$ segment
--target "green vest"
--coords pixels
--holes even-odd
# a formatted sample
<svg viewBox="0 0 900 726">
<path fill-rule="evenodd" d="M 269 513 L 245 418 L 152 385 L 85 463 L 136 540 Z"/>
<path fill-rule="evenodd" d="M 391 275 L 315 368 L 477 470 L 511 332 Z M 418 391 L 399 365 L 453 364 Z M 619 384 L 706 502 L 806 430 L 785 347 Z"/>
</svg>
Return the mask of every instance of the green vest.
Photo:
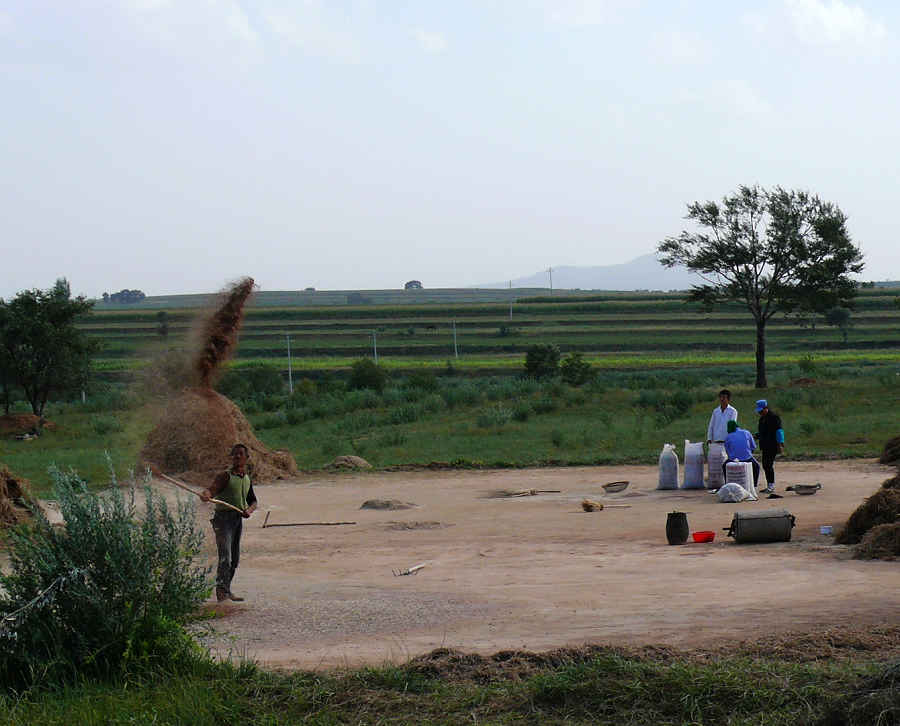
<svg viewBox="0 0 900 726">
<path fill-rule="evenodd" d="M 248 508 L 247 497 L 251 484 L 249 475 L 245 473 L 242 477 L 230 472 L 229 473 L 229 483 L 221 490 L 216 498 L 233 505 L 243 511 Z M 228 508 L 222 505 L 217 503 L 214 508 L 219 511 L 228 510 Z"/>
</svg>

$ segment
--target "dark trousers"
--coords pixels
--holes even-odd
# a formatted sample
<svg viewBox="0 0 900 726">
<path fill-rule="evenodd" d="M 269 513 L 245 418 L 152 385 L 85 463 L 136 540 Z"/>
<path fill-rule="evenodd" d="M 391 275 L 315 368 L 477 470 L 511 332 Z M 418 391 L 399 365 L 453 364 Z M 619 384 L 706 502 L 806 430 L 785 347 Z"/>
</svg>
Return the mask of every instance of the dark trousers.
<svg viewBox="0 0 900 726">
<path fill-rule="evenodd" d="M 242 527 L 242 518 L 239 513 L 228 510 L 224 511 L 215 511 L 211 521 L 215 536 L 218 553 L 218 562 L 216 576 L 216 587 L 229 591 L 232 580 L 239 562 Z"/>
<path fill-rule="evenodd" d="M 774 461 L 778 453 L 778 449 L 767 450 L 769 449 L 762 449 L 762 468 L 765 473 L 766 479 L 768 485 L 775 485 L 775 480 Z"/>
<path fill-rule="evenodd" d="M 756 487 L 758 483 L 760 471 L 760 463 L 754 458 L 752 457 L 746 460 L 726 459 L 722 466 L 723 476 L 723 481 L 727 481 L 726 467 L 727 463 L 734 461 L 739 461 L 745 463 L 751 463 L 752 465 L 754 481 L 754 487 Z"/>
</svg>

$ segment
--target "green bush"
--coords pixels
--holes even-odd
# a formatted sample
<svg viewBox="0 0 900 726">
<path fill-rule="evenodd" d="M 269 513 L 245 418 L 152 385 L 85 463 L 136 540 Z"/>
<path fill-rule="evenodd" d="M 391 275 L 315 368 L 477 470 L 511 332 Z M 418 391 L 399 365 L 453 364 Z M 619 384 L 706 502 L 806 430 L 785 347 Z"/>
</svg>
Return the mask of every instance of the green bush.
<svg viewBox="0 0 900 726">
<path fill-rule="evenodd" d="M 102 436 L 110 433 L 121 432 L 124 428 L 122 423 L 114 416 L 108 415 L 98 415 L 91 418 L 91 426 L 95 433 Z"/>
<path fill-rule="evenodd" d="M 415 371 L 409 375 L 405 383 L 406 388 L 417 389 L 429 393 L 435 393 L 438 389 L 438 379 L 434 372 L 427 369 L 424 369 Z"/>
<path fill-rule="evenodd" d="M 386 370 L 377 364 L 372 359 L 364 358 L 353 363 L 350 377 L 348 381 L 348 388 L 353 389 L 368 389 L 380 392 L 385 389 L 388 379 L 388 374 Z"/>
<path fill-rule="evenodd" d="M 216 385 L 217 391 L 231 399 L 245 399 L 255 396 L 277 395 L 284 393 L 284 382 L 280 371 L 267 366 L 249 366 L 241 368 L 233 368 L 226 370 Z"/>
<path fill-rule="evenodd" d="M 532 412 L 532 408 L 530 404 L 526 402 L 519 402 L 515 404 L 512 413 L 512 418 L 519 422 L 526 422 Z"/>
<path fill-rule="evenodd" d="M 558 406 L 558 403 L 556 399 L 550 396 L 545 396 L 535 400 L 532 404 L 533 413 L 540 414 L 549 413 L 556 410 Z"/>
<path fill-rule="evenodd" d="M 388 422 L 392 424 L 414 423 L 420 416 L 420 410 L 416 405 L 408 404 L 399 407 L 390 411 L 388 415 Z"/>
<path fill-rule="evenodd" d="M 557 375 L 559 371 L 560 351 L 556 345 L 550 344 L 536 344 L 529 347 L 526 353 L 525 368 L 525 372 L 526 376 L 536 379 L 548 378 Z"/>
<path fill-rule="evenodd" d="M 144 492 L 145 507 L 137 508 L 134 487 L 126 494 L 118 487 L 114 477 L 108 494 L 92 494 L 74 471 L 64 472 L 51 466 L 49 473 L 65 527 L 53 527 L 38 509 L 33 523 L 16 527 L 9 532 L 11 573 L 0 573 L 0 682 L 9 687 L 61 684 L 85 676 L 109 677 L 125 671 L 174 664 L 197 655 L 197 648 L 181 626 L 210 592 L 209 569 L 194 564 L 202 550 L 203 534 L 196 529 L 193 500 L 181 500 L 174 511 L 148 487 Z"/>
<path fill-rule="evenodd" d="M 508 423 L 512 417 L 512 411 L 501 404 L 496 404 L 485 409 L 477 415 L 476 423 L 479 428 L 486 428 L 501 427 Z"/>
<path fill-rule="evenodd" d="M 560 366 L 560 370 L 563 380 L 571 386 L 580 386 L 590 381 L 593 376 L 593 371 L 590 363 L 584 360 L 581 353 L 573 352 L 564 358 Z"/>
</svg>

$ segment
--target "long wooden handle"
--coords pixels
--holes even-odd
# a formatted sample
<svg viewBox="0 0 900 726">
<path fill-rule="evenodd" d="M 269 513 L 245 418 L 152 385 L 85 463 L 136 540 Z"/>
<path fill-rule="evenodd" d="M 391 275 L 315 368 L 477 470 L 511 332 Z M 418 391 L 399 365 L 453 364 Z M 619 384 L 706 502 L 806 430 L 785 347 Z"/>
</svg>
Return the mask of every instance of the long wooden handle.
<svg viewBox="0 0 900 726">
<path fill-rule="evenodd" d="M 184 484 L 178 480 L 165 474 L 160 471 L 154 472 L 157 476 L 202 499 L 202 495 Z M 238 513 L 243 515 L 243 511 L 239 508 L 231 504 L 215 498 L 210 498 L 209 501 L 218 504 L 220 504 Z"/>
</svg>

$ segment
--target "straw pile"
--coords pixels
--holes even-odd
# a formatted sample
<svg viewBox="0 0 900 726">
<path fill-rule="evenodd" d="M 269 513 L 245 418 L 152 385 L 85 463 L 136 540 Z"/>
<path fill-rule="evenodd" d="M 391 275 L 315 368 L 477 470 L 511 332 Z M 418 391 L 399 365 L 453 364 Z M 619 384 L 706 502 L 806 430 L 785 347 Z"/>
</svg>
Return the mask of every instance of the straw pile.
<svg viewBox="0 0 900 726">
<path fill-rule="evenodd" d="M 203 322 L 201 345 L 192 363 L 193 386 L 184 389 L 170 400 L 161 419 L 150 433 L 140 454 L 140 465 L 155 465 L 163 472 L 196 484 L 208 485 L 214 476 L 229 467 L 229 451 L 235 443 L 244 443 L 250 451 L 249 471 L 256 484 L 296 475 L 298 471 L 294 458 L 286 451 L 271 451 L 261 443 L 253 433 L 249 423 L 234 403 L 211 388 L 221 367 L 234 353 L 243 316 L 244 305 L 252 291 L 254 283 L 251 278 L 244 278 L 223 294 L 219 307 Z"/>
<path fill-rule="evenodd" d="M 900 465 L 900 435 L 889 440 L 885 445 L 882 453 L 878 463 L 891 465 L 892 464 Z"/>
<path fill-rule="evenodd" d="M 169 403 L 162 419 L 149 435 L 140 455 L 142 464 L 155 464 L 163 472 L 194 483 L 208 485 L 214 476 L 230 465 L 229 450 L 236 442 L 244 443 L 250 450 L 249 466 L 251 477 L 256 484 L 296 475 L 298 470 L 292 456 L 287 452 L 270 450 L 256 438 L 247 420 L 236 406 L 224 396 L 210 389 L 186 389 Z"/>
<path fill-rule="evenodd" d="M 891 524 L 896 522 L 900 513 L 900 489 L 882 487 L 876 493 L 869 497 L 852 513 L 843 527 L 836 535 L 835 542 L 839 544 L 859 544 L 867 532 L 878 525 Z"/>
<path fill-rule="evenodd" d="M 32 517 L 31 511 L 25 506 L 29 499 L 28 488 L 28 482 L 12 473 L 7 466 L 0 464 L 0 527 L 15 525 Z"/>
<path fill-rule="evenodd" d="M 892 560 L 900 556 L 900 522 L 877 525 L 868 531 L 856 547 L 854 557 L 858 559 L 877 559 Z"/>
</svg>

